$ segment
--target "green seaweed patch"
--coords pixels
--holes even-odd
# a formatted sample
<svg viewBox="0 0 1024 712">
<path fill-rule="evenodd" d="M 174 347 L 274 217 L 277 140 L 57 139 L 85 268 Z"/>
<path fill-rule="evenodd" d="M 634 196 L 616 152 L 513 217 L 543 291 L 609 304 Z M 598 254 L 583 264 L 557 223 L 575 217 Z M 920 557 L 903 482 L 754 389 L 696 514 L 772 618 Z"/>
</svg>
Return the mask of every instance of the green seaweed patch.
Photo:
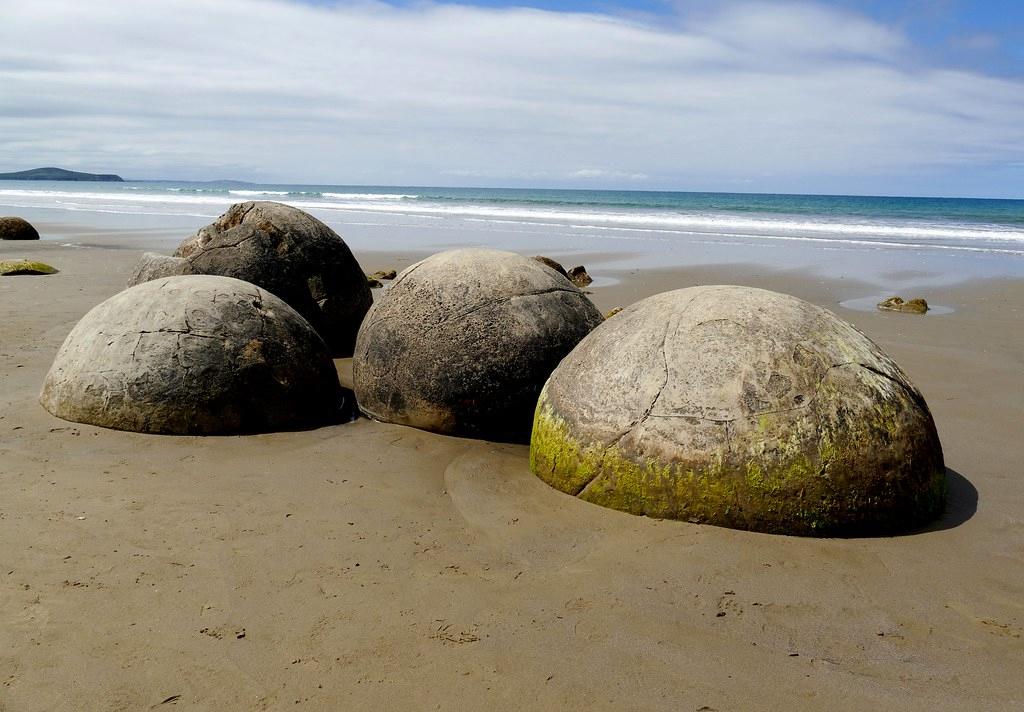
<svg viewBox="0 0 1024 712">
<path fill-rule="evenodd" d="M 43 262 L 27 260 L 5 260 L 0 262 L 0 275 L 6 276 L 25 275 L 48 275 L 58 273 L 57 269 Z"/>
<path fill-rule="evenodd" d="M 773 453 L 740 461 L 721 453 L 705 462 L 672 462 L 634 458 L 617 444 L 583 443 L 573 436 L 567 422 L 555 413 L 542 395 L 535 414 L 530 456 L 531 471 L 551 486 L 595 504 L 639 515 L 680 520 L 771 533 L 813 536 L 882 534 L 904 531 L 920 526 L 943 510 L 947 485 L 941 460 L 908 464 L 924 471 L 924 476 L 907 480 L 900 474 L 859 479 L 852 467 L 864 438 L 895 427 L 897 408 L 882 408 L 861 428 L 841 440 L 824 428 L 817 449 L 808 454 L 796 432 L 784 437 L 770 431 L 785 428 L 769 419 L 759 419 L 760 438 L 772 443 Z"/>
</svg>

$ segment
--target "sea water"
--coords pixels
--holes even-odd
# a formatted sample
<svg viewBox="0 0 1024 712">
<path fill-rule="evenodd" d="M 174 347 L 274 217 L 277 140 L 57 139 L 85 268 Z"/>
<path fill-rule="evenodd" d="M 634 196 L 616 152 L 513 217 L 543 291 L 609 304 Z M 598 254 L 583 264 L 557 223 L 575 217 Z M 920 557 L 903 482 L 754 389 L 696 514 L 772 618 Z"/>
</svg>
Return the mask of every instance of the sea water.
<svg viewBox="0 0 1024 712">
<path fill-rule="evenodd" d="M 5 181 L 0 182 L 0 210 L 44 222 L 65 223 L 79 228 L 83 237 L 113 231 L 130 240 L 133 231 L 152 230 L 174 244 L 194 229 L 211 221 L 234 203 L 247 200 L 275 200 L 307 210 L 340 232 L 354 249 L 428 251 L 468 245 L 492 246 L 523 252 L 545 251 L 556 257 L 590 253 L 622 267 L 744 262 L 869 278 L 884 273 L 910 272 L 943 281 L 975 276 L 1024 276 L 1024 200 L 627 191 L 295 185 L 147 181 L 122 183 Z"/>
</svg>

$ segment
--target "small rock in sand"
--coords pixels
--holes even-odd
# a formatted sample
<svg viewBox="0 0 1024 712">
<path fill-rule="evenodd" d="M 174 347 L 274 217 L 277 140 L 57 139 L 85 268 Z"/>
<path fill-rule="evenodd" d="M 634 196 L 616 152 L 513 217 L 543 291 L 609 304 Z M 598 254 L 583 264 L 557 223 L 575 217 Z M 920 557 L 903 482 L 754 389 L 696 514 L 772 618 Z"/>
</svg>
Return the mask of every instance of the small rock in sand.
<svg viewBox="0 0 1024 712">
<path fill-rule="evenodd" d="M 49 275 L 58 272 L 57 269 L 45 263 L 28 260 L 9 260 L 5 261 L 0 261 L 0 275 L 6 276 L 25 275 Z"/>
<path fill-rule="evenodd" d="M 927 301 L 921 298 L 915 298 L 905 302 L 900 296 L 894 296 L 884 300 L 877 305 L 879 310 L 919 314 L 925 314 L 929 309 Z"/>
<path fill-rule="evenodd" d="M 568 271 L 567 275 L 570 281 L 579 288 L 585 287 L 591 284 L 593 280 L 586 270 L 584 266 L 580 265 L 572 268 Z"/>
</svg>

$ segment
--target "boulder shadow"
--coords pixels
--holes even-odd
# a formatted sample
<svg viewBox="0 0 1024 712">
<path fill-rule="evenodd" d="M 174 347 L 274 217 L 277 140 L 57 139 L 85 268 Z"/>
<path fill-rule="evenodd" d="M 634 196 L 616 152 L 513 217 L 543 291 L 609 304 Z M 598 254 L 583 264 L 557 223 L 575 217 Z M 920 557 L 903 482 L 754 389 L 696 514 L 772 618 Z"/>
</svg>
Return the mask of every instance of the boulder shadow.
<svg viewBox="0 0 1024 712">
<path fill-rule="evenodd" d="M 910 533 L 915 534 L 921 534 L 952 529 L 963 524 L 973 517 L 977 510 L 978 498 L 978 491 L 968 479 L 958 472 L 947 467 L 946 471 L 948 490 L 945 510 L 941 516 L 926 526 Z"/>
</svg>

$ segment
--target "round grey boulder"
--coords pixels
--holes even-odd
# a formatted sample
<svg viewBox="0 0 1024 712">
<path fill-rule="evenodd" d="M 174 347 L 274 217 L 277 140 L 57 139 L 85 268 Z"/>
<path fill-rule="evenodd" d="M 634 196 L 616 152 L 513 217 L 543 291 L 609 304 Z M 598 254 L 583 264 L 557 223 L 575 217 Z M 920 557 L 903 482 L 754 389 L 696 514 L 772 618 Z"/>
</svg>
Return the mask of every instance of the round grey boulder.
<svg viewBox="0 0 1024 712">
<path fill-rule="evenodd" d="M 558 489 L 594 503 L 637 514 L 767 532 L 801 535 L 887 534 L 921 526 L 943 510 L 946 482 L 941 445 L 928 406 L 903 371 L 866 336 L 828 311 L 790 296 L 758 289 L 732 286 L 706 286 L 661 293 L 628 307 L 593 331 L 553 372 L 539 399 L 531 442 L 531 467 L 535 474 Z"/>
<path fill-rule="evenodd" d="M 215 434 L 254 432 L 321 424 L 339 419 L 343 393 L 325 343 L 297 312 L 266 290 L 233 278 L 213 276 L 179 276 L 150 281 L 117 294 L 89 311 L 68 335 L 46 377 L 40 400 L 49 413 L 67 420 L 123 430 L 152 433 Z"/>
<path fill-rule="evenodd" d="M 36 229 L 27 221 L 19 217 L 8 216 L 4 217 L 0 217 L 0 240 L 39 240 L 40 237 Z"/>
<path fill-rule="evenodd" d="M 553 270 L 532 259 L 508 252 L 484 249 L 462 249 L 437 254 L 407 268 L 382 293 L 359 330 L 353 362 L 353 376 L 359 409 L 372 418 L 444 433 L 504 440 L 526 440 L 539 391 L 556 364 L 588 333 L 603 320 L 600 313 L 581 291 Z"/>
<path fill-rule="evenodd" d="M 258 201 L 236 204 L 214 222 L 183 242 L 171 257 L 147 253 L 129 279 L 129 286 L 160 277 L 189 274 L 206 274 L 233 277 L 256 284 L 281 298 L 307 319 L 324 339 L 335 356 L 351 355 L 357 330 L 372 302 L 372 296 L 363 271 L 344 240 L 328 226 L 302 210 L 278 203 Z"/>
</svg>

